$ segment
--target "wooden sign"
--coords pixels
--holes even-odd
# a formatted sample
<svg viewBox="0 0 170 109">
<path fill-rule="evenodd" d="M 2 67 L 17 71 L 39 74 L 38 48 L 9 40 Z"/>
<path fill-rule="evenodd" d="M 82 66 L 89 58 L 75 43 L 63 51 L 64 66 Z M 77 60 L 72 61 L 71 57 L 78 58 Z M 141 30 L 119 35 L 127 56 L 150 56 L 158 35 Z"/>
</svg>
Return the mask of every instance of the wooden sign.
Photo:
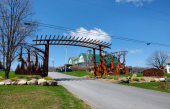
<svg viewBox="0 0 170 109">
<path fill-rule="evenodd" d="M 148 69 L 143 71 L 142 74 L 143 72 L 143 76 L 150 76 L 163 77 L 164 76 L 164 72 L 162 70 L 158 69 L 151 68 L 153 69 Z"/>
</svg>

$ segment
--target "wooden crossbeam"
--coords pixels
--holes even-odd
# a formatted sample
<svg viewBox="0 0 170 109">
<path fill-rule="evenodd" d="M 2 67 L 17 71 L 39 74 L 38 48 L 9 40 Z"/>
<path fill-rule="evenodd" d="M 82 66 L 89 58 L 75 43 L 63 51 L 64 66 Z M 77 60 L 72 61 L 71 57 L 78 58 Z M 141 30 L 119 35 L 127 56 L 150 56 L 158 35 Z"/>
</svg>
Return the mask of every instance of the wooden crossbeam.
<svg viewBox="0 0 170 109">
<path fill-rule="evenodd" d="M 42 34 L 40 40 L 39 44 L 40 44 L 42 39 Z"/>
<path fill-rule="evenodd" d="M 47 36 L 46 34 L 45 39 L 43 45 L 45 43 Z"/>
<path fill-rule="evenodd" d="M 55 34 L 50 44 L 52 44 L 52 43 L 54 40 L 56 35 Z"/>
<path fill-rule="evenodd" d="M 66 42 L 63 44 L 65 44 L 70 40 L 72 36 L 70 36 Z"/>
<path fill-rule="evenodd" d="M 55 37 L 56 39 L 55 35 L 56 36 L 55 34 L 54 36 L 51 40 L 51 35 L 50 35 L 48 40 L 47 38 L 46 40 L 47 36 L 46 34 L 45 39 L 43 39 L 42 38 L 42 34 L 40 39 L 38 39 L 38 35 L 36 39 L 37 40 L 32 40 L 37 42 L 36 43 L 36 45 L 43 45 L 44 45 L 46 41 L 51 41 L 50 44 L 51 45 L 63 45 L 63 44 L 67 45 L 80 46 L 84 47 L 93 48 L 97 50 L 97 48 L 98 50 L 100 45 L 101 47 L 101 49 L 107 48 L 111 48 L 109 47 L 111 44 L 98 40 L 96 40 L 88 38 L 89 39 L 85 38 L 81 37 L 82 38 L 76 37 L 76 39 L 74 35 L 74 37 L 70 36 L 71 37 L 66 36 L 65 39 L 63 35 L 60 39 L 60 37 L 59 35 L 56 40 Z M 38 41 L 40 41 L 39 44 L 37 44 Z M 41 42 L 45 42 L 42 44 L 41 43 Z"/>
<path fill-rule="evenodd" d="M 85 44 L 88 46 L 89 46 L 93 45 L 90 43 L 94 40 L 92 39 L 91 39 L 88 44 L 89 45 Z"/>
<path fill-rule="evenodd" d="M 79 42 L 75 45 L 77 45 L 82 42 L 80 41 L 84 38 L 82 36 L 82 38 L 78 40 Z"/>
<path fill-rule="evenodd" d="M 67 44 L 71 43 L 74 39 L 76 37 L 74 36 Z"/>
<path fill-rule="evenodd" d="M 55 45 L 57 40 L 58 41 L 58 39 L 60 36 L 60 34 L 57 38 L 57 39 L 56 38 L 54 43 Z"/>
<path fill-rule="evenodd" d="M 82 40 L 79 46 L 83 45 L 85 40 L 86 40 L 86 38 Z"/>
<path fill-rule="evenodd" d="M 73 38 L 72 41 L 70 44 L 73 44 L 75 41 Z M 75 36 L 74 37 L 75 39 Z"/>
<path fill-rule="evenodd" d="M 50 34 L 49 41 L 51 39 L 51 35 Z"/>
<path fill-rule="evenodd" d="M 90 43 L 88 42 L 90 39 L 90 38 L 86 40 L 84 44 L 84 45 L 88 46 L 86 45 Z"/>
<path fill-rule="evenodd" d="M 80 38 L 78 37 L 74 40 L 76 41 Z M 74 43 L 75 46 L 78 42 L 75 42 L 77 43 Z"/>
<path fill-rule="evenodd" d="M 38 36 L 37 34 L 36 41 L 37 39 L 38 41 Z M 36 42 L 37 45 L 37 41 Z"/>
<path fill-rule="evenodd" d="M 58 45 L 60 41 L 61 41 L 64 36 L 62 36 L 59 40 L 57 44 Z"/>
<path fill-rule="evenodd" d="M 60 44 L 62 44 L 67 38 L 67 36 L 66 36 Z"/>
</svg>

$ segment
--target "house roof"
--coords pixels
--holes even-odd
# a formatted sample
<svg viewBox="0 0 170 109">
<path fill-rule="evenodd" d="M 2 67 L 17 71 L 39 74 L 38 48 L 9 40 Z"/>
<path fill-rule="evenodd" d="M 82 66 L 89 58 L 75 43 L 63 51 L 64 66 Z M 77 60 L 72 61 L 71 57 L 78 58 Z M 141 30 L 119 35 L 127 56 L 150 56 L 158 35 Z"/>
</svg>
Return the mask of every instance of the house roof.
<svg viewBox="0 0 170 109">
<path fill-rule="evenodd" d="M 99 54 L 95 54 L 95 59 L 96 63 L 99 63 L 100 62 L 100 58 Z M 83 54 L 83 56 L 86 62 L 87 59 L 86 54 L 87 53 L 80 53 L 79 58 L 81 54 L 82 56 Z M 116 56 L 113 63 L 118 63 L 118 60 Z M 111 63 L 112 61 L 111 57 L 110 59 L 108 59 L 106 63 Z M 87 56 L 92 57 L 93 57 L 93 54 L 90 54 Z M 104 63 L 104 58 L 103 61 Z"/>
<path fill-rule="evenodd" d="M 72 60 L 77 59 L 79 58 L 76 57 L 71 57 L 68 59 L 74 59 Z"/>
</svg>

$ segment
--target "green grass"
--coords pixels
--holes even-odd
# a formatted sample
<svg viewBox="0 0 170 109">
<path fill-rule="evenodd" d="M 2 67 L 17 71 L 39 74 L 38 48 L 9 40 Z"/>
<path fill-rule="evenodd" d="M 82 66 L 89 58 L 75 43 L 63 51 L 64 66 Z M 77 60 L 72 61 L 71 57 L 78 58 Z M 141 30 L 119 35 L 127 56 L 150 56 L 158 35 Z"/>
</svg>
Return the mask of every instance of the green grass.
<svg viewBox="0 0 170 109">
<path fill-rule="evenodd" d="M 81 71 L 74 71 L 70 72 L 59 72 L 61 73 L 74 76 L 81 77 L 87 75 L 87 72 Z M 94 74 L 88 73 L 88 75 L 94 76 Z"/>
<path fill-rule="evenodd" d="M 33 76 L 37 77 L 35 76 L 42 77 L 39 75 L 15 75 L 15 72 L 14 71 L 10 71 L 9 74 L 9 79 L 12 78 L 16 77 L 20 78 L 21 77 L 26 78 L 28 76 Z M 4 77 L 5 72 L 4 71 L 0 71 L 0 76 L 3 76 L 4 79 Z"/>
<path fill-rule="evenodd" d="M 87 72 L 81 71 L 74 71 L 70 72 L 59 72 L 61 73 L 74 76 L 81 77 L 87 75 Z M 143 76 L 143 74 L 142 73 L 131 73 L 127 75 L 123 74 L 125 75 L 109 75 L 111 79 L 113 76 L 118 77 L 125 77 L 130 76 L 131 77 L 134 75 L 132 74 L 136 74 L 138 78 L 139 77 Z M 170 78 L 170 74 L 165 73 L 164 76 L 168 76 L 166 77 Z M 89 76 L 90 74 L 93 78 L 94 74 L 88 73 Z M 104 79 L 106 75 L 103 75 L 103 77 Z"/>
<path fill-rule="evenodd" d="M 163 88 L 158 88 L 158 85 L 157 84 L 161 82 L 145 82 L 143 83 L 128 83 L 130 84 L 124 83 L 118 83 L 124 85 L 137 87 L 147 89 L 158 91 L 170 93 L 170 90 L 162 89 Z M 163 82 L 166 83 L 170 83 L 170 82 Z"/>
<path fill-rule="evenodd" d="M 62 86 L 55 86 L 57 87 L 51 86 L 47 86 L 29 85 L 16 85 L 14 86 L 0 86 L 0 108 L 5 109 L 45 109 L 49 108 L 56 109 L 90 109 L 90 106 L 85 103 L 84 101 L 77 98 L 66 89 Z"/>
</svg>

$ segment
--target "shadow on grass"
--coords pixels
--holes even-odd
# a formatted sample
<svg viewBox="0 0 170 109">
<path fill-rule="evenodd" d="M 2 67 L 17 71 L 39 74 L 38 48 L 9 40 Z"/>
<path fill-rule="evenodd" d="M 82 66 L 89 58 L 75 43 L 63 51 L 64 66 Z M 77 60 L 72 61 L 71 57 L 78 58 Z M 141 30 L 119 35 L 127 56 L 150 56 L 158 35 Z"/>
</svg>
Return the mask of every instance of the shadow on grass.
<svg viewBox="0 0 170 109">
<path fill-rule="evenodd" d="M 94 80 L 96 79 L 92 79 L 82 78 L 54 78 L 54 80 L 59 81 L 79 81 L 90 80 Z"/>
</svg>

